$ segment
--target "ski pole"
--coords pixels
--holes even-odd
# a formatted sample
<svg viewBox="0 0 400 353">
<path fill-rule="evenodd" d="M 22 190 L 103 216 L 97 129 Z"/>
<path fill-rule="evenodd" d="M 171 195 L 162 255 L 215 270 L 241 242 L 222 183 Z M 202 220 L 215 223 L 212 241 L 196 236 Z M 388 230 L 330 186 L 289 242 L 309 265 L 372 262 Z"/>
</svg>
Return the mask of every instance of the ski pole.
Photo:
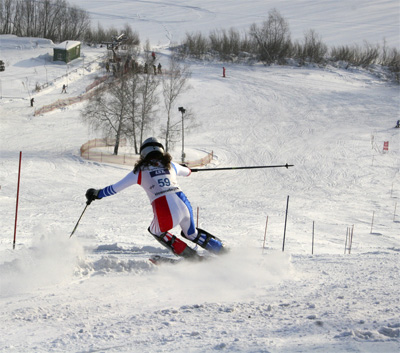
<svg viewBox="0 0 400 353">
<path fill-rule="evenodd" d="M 71 234 L 70 235 L 70 239 L 76 230 L 82 217 L 90 203 L 88 202 L 87 202 L 85 207 L 75 226 Z"/>
<path fill-rule="evenodd" d="M 200 169 L 196 168 L 190 170 L 193 172 L 212 171 L 231 170 L 250 169 L 272 168 L 277 168 L 284 167 L 288 169 L 290 167 L 291 167 L 295 166 L 287 163 L 284 165 L 276 165 L 256 166 L 252 166 L 236 167 L 232 167 L 212 168 L 208 168 Z"/>
</svg>

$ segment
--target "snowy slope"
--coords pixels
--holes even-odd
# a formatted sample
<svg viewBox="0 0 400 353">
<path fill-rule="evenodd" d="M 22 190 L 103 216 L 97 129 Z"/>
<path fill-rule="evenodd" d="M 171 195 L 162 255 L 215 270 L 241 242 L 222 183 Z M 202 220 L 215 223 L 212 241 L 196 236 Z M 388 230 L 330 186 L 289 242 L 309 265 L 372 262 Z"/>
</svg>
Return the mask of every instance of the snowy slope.
<svg viewBox="0 0 400 353">
<path fill-rule="evenodd" d="M 382 81 L 362 70 L 346 71 L 328 67 L 324 69 L 227 65 L 227 78 L 222 78 L 222 64 L 191 63 L 191 88 L 177 103 L 194 110 L 199 126 L 186 137 L 187 150 L 196 153 L 214 150 L 215 158 L 209 167 L 256 165 L 293 163 L 294 168 L 195 173 L 179 182 L 195 209 L 199 206 L 199 225 L 224 239 L 233 251 L 225 257 L 201 264 L 155 267 L 147 260 L 149 253 L 165 253 L 146 231 L 151 218 L 151 208 L 143 191 L 137 186 L 113 197 L 93 203 L 87 210 L 74 236 L 69 236 L 85 205 L 84 193 L 88 187 L 102 187 L 117 181 L 130 171 L 128 167 L 85 161 L 79 157 L 79 147 L 89 139 L 102 136 L 89 130 L 80 120 L 81 103 L 39 116 L 33 116 L 28 94 L 34 94 L 36 108 L 59 99 L 79 94 L 102 73 L 96 61 L 105 51 L 84 47 L 85 60 L 79 60 L 68 67 L 46 61 L 54 44 L 42 40 L 8 39 L 8 46 L 0 44 L 2 58 L 8 66 L 1 76 L 0 125 L 1 146 L 0 167 L 0 352 L 349 352 L 399 352 L 399 265 L 400 131 L 393 128 L 400 112 L 399 86 Z M 23 153 L 16 250 L 12 250 L 19 150 Z M 344 255 L 346 229 L 355 226 L 351 254 Z M 281 252 L 287 196 L 290 196 L 285 251 Z M 46 81 L 53 83 L 36 95 L 25 89 Z M 229 11 L 247 24 L 243 9 L 238 2 Z M 180 11 L 160 22 L 167 28 L 181 18 Z M 393 14 L 385 11 L 396 2 L 380 2 L 382 11 L 389 20 Z M 137 6 L 149 6 L 146 15 L 154 16 L 152 2 L 135 2 Z M 314 255 L 310 255 L 313 221 L 315 225 Z M 68 95 L 60 93 L 68 71 Z M 268 221 L 266 249 L 262 250 L 267 215 Z M 328 1 L 332 13 L 340 13 L 340 7 Z M 382 154 L 383 141 L 389 141 L 389 153 Z M 173 155 L 179 160 L 180 152 L 178 145 Z M 211 24 L 199 22 L 199 27 L 210 28 Z M 101 2 L 105 6 L 115 6 L 115 2 Z M 199 3 L 185 2 L 196 9 Z M 374 23 L 372 12 L 367 20 Z M 165 33 L 158 31 L 161 42 Z"/>
<path fill-rule="evenodd" d="M 126 23 L 139 31 L 141 38 L 149 38 L 152 45 L 162 47 L 174 43 L 178 43 L 184 38 L 186 33 L 199 31 L 206 35 L 212 30 L 234 28 L 247 31 L 252 23 L 259 23 L 266 19 L 270 10 L 277 9 L 288 22 L 294 40 L 302 40 L 306 31 L 313 29 L 321 36 L 327 45 L 332 46 L 343 44 L 361 44 L 365 41 L 375 44 L 386 40 L 389 47 L 400 47 L 400 41 L 398 28 L 399 24 L 400 7 L 397 1 L 391 0 L 353 0 L 347 1 L 317 0 L 298 0 L 294 1 L 270 0 L 255 0 L 251 1 L 235 0 L 224 1 L 214 0 L 205 0 L 175 1 L 167 0 L 133 1 L 129 0 L 109 1 L 89 0 L 83 1 L 73 0 L 69 2 L 79 6 L 89 12 L 92 22 L 96 27 L 99 22 L 104 28 L 113 27 L 121 30 Z"/>
</svg>

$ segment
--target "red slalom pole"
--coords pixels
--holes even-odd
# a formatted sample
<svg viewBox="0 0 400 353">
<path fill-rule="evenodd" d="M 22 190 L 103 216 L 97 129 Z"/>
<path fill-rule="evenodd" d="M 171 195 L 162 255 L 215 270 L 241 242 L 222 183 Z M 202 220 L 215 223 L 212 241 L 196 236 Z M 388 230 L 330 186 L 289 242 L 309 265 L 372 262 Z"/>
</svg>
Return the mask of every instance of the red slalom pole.
<svg viewBox="0 0 400 353">
<path fill-rule="evenodd" d="M 22 151 L 20 151 L 19 160 L 18 180 L 17 189 L 16 207 L 15 218 L 14 234 L 13 245 L 13 249 L 15 249 L 16 239 L 17 220 L 18 211 L 19 197 L 20 182 L 21 166 L 22 155 Z"/>
</svg>

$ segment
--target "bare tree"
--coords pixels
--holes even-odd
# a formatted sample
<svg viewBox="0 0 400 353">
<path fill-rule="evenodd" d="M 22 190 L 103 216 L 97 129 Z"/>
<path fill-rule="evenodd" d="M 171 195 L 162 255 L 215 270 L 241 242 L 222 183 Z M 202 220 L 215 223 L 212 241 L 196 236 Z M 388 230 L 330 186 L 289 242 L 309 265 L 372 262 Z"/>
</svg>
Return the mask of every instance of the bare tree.
<svg viewBox="0 0 400 353">
<path fill-rule="evenodd" d="M 259 50 L 260 60 L 267 64 L 270 64 L 276 62 L 282 62 L 285 57 L 290 53 L 291 47 L 291 38 L 288 23 L 275 8 L 269 12 L 267 20 L 263 22 L 262 27 L 255 24 L 251 25 L 250 30 L 250 34 L 257 43 Z"/>
<path fill-rule="evenodd" d="M 170 56 L 168 71 L 162 77 L 162 84 L 164 103 L 167 115 L 167 121 L 165 131 L 165 148 L 167 152 L 169 148 L 171 140 L 172 112 L 176 101 L 179 95 L 184 92 L 187 87 L 188 89 L 188 80 L 191 74 L 187 65 L 184 65 L 179 62 L 174 53 Z"/>
<path fill-rule="evenodd" d="M 139 127 L 140 135 L 140 145 L 144 139 L 144 134 L 154 119 L 155 109 L 159 102 L 159 98 L 156 92 L 160 82 L 156 75 L 148 74 L 142 75 L 140 94 L 141 98 L 140 113 Z"/>
<path fill-rule="evenodd" d="M 389 49 L 386 44 L 386 41 L 384 41 L 382 52 L 380 59 L 380 64 L 384 66 L 387 66 L 388 68 L 393 74 L 395 78 L 398 83 L 400 82 L 400 52 L 397 48 L 393 48 Z"/>
<path fill-rule="evenodd" d="M 69 39 L 79 39 L 83 38 L 85 32 L 89 29 L 90 21 L 88 13 L 77 6 L 71 6 L 64 0 L 43 0 L 39 1 L 35 0 L 2 0 L 0 3 L 0 33 L 15 34 L 19 36 L 42 37 L 50 39 L 58 42 Z"/>
<path fill-rule="evenodd" d="M 190 55 L 199 58 L 210 50 L 209 40 L 199 32 L 195 33 L 186 33 L 186 37 L 179 49 L 180 53 L 179 52 L 180 56 L 184 57 Z"/>
<path fill-rule="evenodd" d="M 322 63 L 325 59 L 325 55 L 327 54 L 328 50 L 327 46 L 323 43 L 321 37 L 312 29 L 305 33 L 304 38 L 304 44 L 296 43 L 294 46 L 294 53 L 295 57 L 299 58 L 304 62 L 309 62 Z"/>
<path fill-rule="evenodd" d="M 107 90 L 98 91 L 98 93 L 91 99 L 83 110 L 81 114 L 84 120 L 95 130 L 101 129 L 105 132 L 107 136 L 115 136 L 114 155 L 118 154 L 120 140 L 124 135 L 126 131 L 129 101 L 127 95 L 127 83 L 126 79 L 122 78 L 111 83 Z"/>
<path fill-rule="evenodd" d="M 132 140 L 136 155 L 139 151 L 138 146 L 141 142 L 139 141 L 138 134 L 140 119 L 140 76 L 137 71 L 133 71 L 128 75 L 127 80 L 127 98 L 128 102 L 127 107 L 127 121 L 125 131 L 127 136 Z"/>
<path fill-rule="evenodd" d="M 127 73 L 127 77 L 128 119 L 129 122 L 126 128 L 126 134 L 131 137 L 135 149 L 135 153 L 138 153 L 138 147 L 143 141 L 143 136 L 146 130 L 154 119 L 155 108 L 159 102 L 159 98 L 156 93 L 157 88 L 159 85 L 159 81 L 155 75 L 149 74 L 139 74 L 136 64 L 133 64 L 132 70 Z"/>
<path fill-rule="evenodd" d="M 76 39 L 83 38 L 86 31 L 90 26 L 90 21 L 88 13 L 76 6 L 70 6 L 66 8 L 67 21 L 63 21 L 64 27 L 64 32 L 65 34 L 63 38 L 60 38 L 60 42 L 67 39 L 70 38 Z"/>
<path fill-rule="evenodd" d="M 64 5 L 64 0 L 50 1 L 52 0 L 45 0 L 40 2 L 39 3 L 40 8 L 39 10 L 42 15 L 42 19 L 41 21 L 42 25 L 41 30 L 41 36 L 51 39 L 56 40 L 56 32 L 57 34 L 56 28 L 59 27 L 59 23 L 63 16 L 65 8 Z"/>
<path fill-rule="evenodd" d="M 346 46 L 333 47 L 330 53 L 332 61 L 345 61 L 349 63 L 347 64 L 358 66 L 366 67 L 370 65 L 378 62 L 380 54 L 378 45 L 374 46 L 368 43 L 369 42 L 364 42 L 364 48 L 358 45 Z"/>
<path fill-rule="evenodd" d="M 15 2 L 12 0 L 2 0 L 0 3 L 0 17 L 1 33 L 13 33 L 13 30 L 12 19 L 15 12 Z"/>
</svg>

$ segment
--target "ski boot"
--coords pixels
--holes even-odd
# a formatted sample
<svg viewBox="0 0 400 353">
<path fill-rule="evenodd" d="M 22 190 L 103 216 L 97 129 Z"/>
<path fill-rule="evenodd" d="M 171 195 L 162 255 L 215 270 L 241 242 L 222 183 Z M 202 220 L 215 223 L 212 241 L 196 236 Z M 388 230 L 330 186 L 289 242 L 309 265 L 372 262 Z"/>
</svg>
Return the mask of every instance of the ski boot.
<svg viewBox="0 0 400 353">
<path fill-rule="evenodd" d="M 158 236 L 154 234 L 148 228 L 148 230 L 153 236 L 156 240 L 168 249 L 178 256 L 190 260 L 201 260 L 201 256 L 193 249 L 191 248 L 184 242 L 169 232 L 165 232 Z"/>
<path fill-rule="evenodd" d="M 223 245 L 222 241 L 218 238 L 207 232 L 199 228 L 196 228 L 198 232 L 198 236 L 194 239 L 190 239 L 182 232 L 181 231 L 181 235 L 187 239 L 188 239 L 197 244 L 201 247 L 215 254 L 223 254 L 227 252 L 228 251 Z"/>
</svg>

